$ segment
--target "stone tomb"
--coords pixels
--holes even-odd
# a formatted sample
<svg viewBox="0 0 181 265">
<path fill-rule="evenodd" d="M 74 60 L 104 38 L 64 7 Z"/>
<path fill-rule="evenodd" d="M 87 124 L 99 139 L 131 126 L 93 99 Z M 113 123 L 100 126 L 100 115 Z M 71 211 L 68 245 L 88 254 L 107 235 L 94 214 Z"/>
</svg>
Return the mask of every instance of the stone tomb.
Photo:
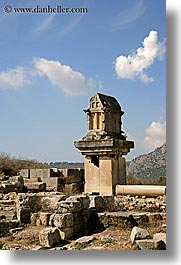
<svg viewBox="0 0 181 265">
<path fill-rule="evenodd" d="M 134 148 L 134 142 L 126 140 L 125 134 L 122 130 L 122 125 L 121 118 L 124 113 L 121 109 L 121 107 L 118 102 L 114 97 L 109 96 L 97 93 L 90 99 L 88 109 L 83 110 L 87 116 L 87 134 L 79 141 L 75 141 L 74 144 L 85 157 L 84 165 L 85 169 L 85 185 L 84 192 L 87 193 L 97 192 L 101 195 L 108 196 L 115 194 L 115 188 L 117 184 L 126 184 L 126 167 L 124 155 L 126 155 L 130 152 L 130 148 Z"/>
</svg>

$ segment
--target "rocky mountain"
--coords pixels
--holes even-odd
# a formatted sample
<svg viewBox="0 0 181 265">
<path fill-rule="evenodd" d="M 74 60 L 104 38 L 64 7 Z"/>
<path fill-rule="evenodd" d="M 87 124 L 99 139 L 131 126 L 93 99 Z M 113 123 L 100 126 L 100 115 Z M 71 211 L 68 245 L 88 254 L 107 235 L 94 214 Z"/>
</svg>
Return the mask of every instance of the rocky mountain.
<svg viewBox="0 0 181 265">
<path fill-rule="evenodd" d="M 166 143 L 165 143 L 160 147 L 155 149 L 154 151 L 147 154 L 141 155 L 137 157 L 130 162 L 127 163 L 127 175 L 131 175 L 140 178 L 158 178 L 156 177 L 166 176 Z"/>
</svg>

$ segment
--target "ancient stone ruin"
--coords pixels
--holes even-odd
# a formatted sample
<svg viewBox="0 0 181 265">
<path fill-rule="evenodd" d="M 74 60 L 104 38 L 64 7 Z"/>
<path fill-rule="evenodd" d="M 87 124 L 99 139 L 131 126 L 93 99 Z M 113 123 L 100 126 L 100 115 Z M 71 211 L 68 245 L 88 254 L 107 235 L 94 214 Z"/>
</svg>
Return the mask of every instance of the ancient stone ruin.
<svg viewBox="0 0 181 265">
<path fill-rule="evenodd" d="M 109 96 L 97 93 L 90 98 L 88 109 L 84 110 L 87 115 L 87 134 L 79 141 L 74 142 L 75 145 L 85 157 L 84 163 L 85 171 L 85 193 L 96 192 L 102 195 L 115 195 L 115 188 L 117 184 L 126 184 L 126 167 L 124 155 L 127 155 L 130 149 L 134 147 L 134 142 L 126 140 L 126 136 L 122 130 L 122 125 L 121 118 L 124 113 L 121 109 L 121 107 L 118 102 L 114 97 Z"/>
<path fill-rule="evenodd" d="M 20 173 L 20 174 L 23 178 L 27 188 L 30 191 L 35 191 L 33 192 L 42 191 L 56 191 L 63 192 L 67 194 L 81 194 L 84 190 L 84 169 L 77 168 L 73 169 L 68 168 L 70 169 L 22 169 Z"/>
<path fill-rule="evenodd" d="M 116 98 L 97 93 L 90 99 L 88 109 L 84 110 L 87 115 L 87 134 L 79 141 L 75 141 L 75 145 L 85 157 L 85 169 L 22 169 L 18 176 L 10 177 L 6 176 L 0 176 L 0 249 L 8 250 L 23 249 L 31 249 L 35 250 L 44 249 L 64 250 L 81 249 L 134 249 L 149 250 L 166 249 L 166 204 L 165 187 L 141 186 L 126 186 L 126 168 L 124 156 L 134 147 L 133 141 L 127 141 L 123 131 L 121 119 L 123 112 Z"/>
</svg>

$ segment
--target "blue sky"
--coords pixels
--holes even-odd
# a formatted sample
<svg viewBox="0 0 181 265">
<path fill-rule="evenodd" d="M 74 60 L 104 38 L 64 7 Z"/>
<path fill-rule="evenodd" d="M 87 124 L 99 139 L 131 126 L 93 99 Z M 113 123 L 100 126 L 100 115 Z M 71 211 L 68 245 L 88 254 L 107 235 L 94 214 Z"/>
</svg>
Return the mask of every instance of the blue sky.
<svg viewBox="0 0 181 265">
<path fill-rule="evenodd" d="M 166 127 L 166 62 L 165 55 L 166 21 L 165 0 L 145 0 L 117 0 L 81 1 L 75 0 L 55 1 L 16 1 L 7 0 L 0 3 L 0 49 L 1 53 L 0 68 L 0 151 L 20 157 L 36 159 L 42 161 L 80 161 L 84 159 L 74 147 L 73 142 L 86 134 L 86 116 L 82 110 L 87 107 L 90 98 L 96 91 L 116 97 L 125 113 L 123 117 L 123 128 L 128 135 L 128 139 L 134 139 L 135 147 L 127 157 L 128 161 L 139 154 L 151 151 L 165 141 Z M 84 14 L 49 14 L 17 13 L 13 12 L 6 14 L 3 8 L 7 5 L 18 7 L 45 7 L 49 5 L 53 7 L 60 5 L 64 7 L 86 7 L 88 12 Z"/>
</svg>

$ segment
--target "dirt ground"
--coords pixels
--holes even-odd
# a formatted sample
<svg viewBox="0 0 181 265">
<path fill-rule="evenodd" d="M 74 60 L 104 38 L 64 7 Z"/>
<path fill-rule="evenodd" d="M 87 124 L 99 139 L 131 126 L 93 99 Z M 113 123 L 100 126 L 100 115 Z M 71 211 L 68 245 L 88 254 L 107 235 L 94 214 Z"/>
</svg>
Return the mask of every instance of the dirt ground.
<svg viewBox="0 0 181 265">
<path fill-rule="evenodd" d="M 131 232 L 131 228 L 124 229 L 112 226 L 107 228 L 107 229 L 103 231 L 98 233 L 92 234 L 93 239 L 89 243 L 77 246 L 74 240 L 67 241 L 63 240 L 51 250 L 135 250 L 136 246 L 131 244 L 130 237 Z M 41 230 L 45 228 L 44 226 L 35 226 L 29 225 L 21 231 L 15 233 L 9 236 L 0 238 L 0 249 L 11 250 L 37 250 L 44 249 L 40 245 L 39 238 L 39 234 Z M 152 237 L 154 233 L 162 232 L 166 233 L 166 225 L 161 222 L 156 225 L 147 227 L 142 225 L 142 228 L 146 228 L 149 232 L 151 237 Z"/>
</svg>

